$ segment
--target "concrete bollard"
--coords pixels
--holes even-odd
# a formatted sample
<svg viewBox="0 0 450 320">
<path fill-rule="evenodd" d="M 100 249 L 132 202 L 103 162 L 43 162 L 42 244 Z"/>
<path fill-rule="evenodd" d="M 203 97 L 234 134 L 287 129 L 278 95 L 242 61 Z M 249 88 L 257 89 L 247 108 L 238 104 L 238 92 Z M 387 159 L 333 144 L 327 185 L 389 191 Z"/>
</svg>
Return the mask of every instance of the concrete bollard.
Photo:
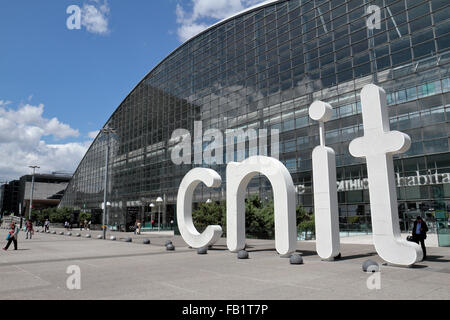
<svg viewBox="0 0 450 320">
<path fill-rule="evenodd" d="M 59 232 L 59 235 L 64 235 L 64 232 Z"/>
<path fill-rule="evenodd" d="M 369 259 L 370 260 L 366 260 L 362 265 L 362 268 L 364 272 L 369 272 L 373 273 L 381 271 L 380 270 L 380 268 L 377 262 L 374 261 Z"/>
<path fill-rule="evenodd" d="M 243 250 L 239 251 L 237 256 L 239 260 L 240 259 L 248 259 L 249 257 L 249 255 L 247 251 Z"/>
<path fill-rule="evenodd" d="M 74 236 L 79 237 L 81 237 L 81 235 L 82 234 L 78 233 Z"/>
<path fill-rule="evenodd" d="M 103 239 L 103 236 L 102 235 L 98 235 L 97 238 L 98 239 Z"/>
<path fill-rule="evenodd" d="M 132 238 L 128 237 L 129 238 L 126 238 L 122 241 L 129 243 L 130 243 L 132 242 Z"/>
<path fill-rule="evenodd" d="M 290 264 L 295 265 L 299 265 L 303 264 L 303 259 L 301 255 L 299 254 L 292 254 L 290 257 Z"/>
<path fill-rule="evenodd" d="M 174 245 L 171 243 L 167 245 L 166 248 L 167 251 L 174 251 L 175 249 Z"/>
<path fill-rule="evenodd" d="M 202 255 L 208 254 L 207 253 L 208 249 L 207 247 L 204 247 L 197 249 L 197 254 Z"/>
<path fill-rule="evenodd" d="M 85 237 L 86 238 L 91 238 L 91 235 L 90 234 L 86 234 Z"/>
<path fill-rule="evenodd" d="M 173 244 L 171 240 L 166 240 L 165 242 L 165 246 L 168 246 L 169 244 Z"/>
<path fill-rule="evenodd" d="M 147 238 L 143 240 L 143 244 L 148 245 L 151 243 L 150 239 L 147 239 Z"/>
<path fill-rule="evenodd" d="M 116 237 L 115 236 L 111 236 L 110 239 L 112 241 L 116 241 Z"/>
<path fill-rule="evenodd" d="M 72 234 L 73 233 L 69 232 L 65 235 L 70 236 L 72 236 Z"/>
</svg>

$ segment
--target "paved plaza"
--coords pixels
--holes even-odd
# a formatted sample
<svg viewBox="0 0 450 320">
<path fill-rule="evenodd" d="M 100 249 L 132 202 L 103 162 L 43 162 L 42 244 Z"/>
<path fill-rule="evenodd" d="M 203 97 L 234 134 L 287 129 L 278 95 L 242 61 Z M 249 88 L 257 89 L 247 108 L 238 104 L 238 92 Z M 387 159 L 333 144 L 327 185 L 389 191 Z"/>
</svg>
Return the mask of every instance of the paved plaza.
<svg viewBox="0 0 450 320">
<path fill-rule="evenodd" d="M 334 262 L 324 262 L 316 255 L 314 242 L 298 242 L 297 249 L 303 255 L 304 265 L 290 265 L 289 260 L 278 256 L 274 248 L 274 241 L 258 240 L 248 240 L 250 260 L 238 260 L 235 254 L 227 251 L 224 238 L 205 255 L 198 255 L 196 250 L 190 249 L 180 237 L 163 234 L 137 235 L 116 233 L 117 241 L 109 241 L 94 239 L 100 232 L 91 232 L 92 239 L 37 233 L 32 240 L 25 240 L 25 235 L 22 231 L 19 236 L 19 250 L 0 251 L 0 299 L 47 299 L 54 300 L 105 299 L 200 300 L 307 299 L 450 299 L 450 249 L 430 247 L 428 254 L 430 259 L 410 268 L 383 265 L 373 246 L 347 243 L 342 245 L 342 259 Z M 366 283 L 371 274 L 363 273 L 361 264 L 369 258 L 381 264 L 381 290 L 369 290 Z M 81 269 L 81 290 L 69 290 L 66 285 L 68 277 L 67 268 L 74 265 Z M 170 238 L 177 249 L 172 252 L 166 251 L 164 244 Z M 0 230 L 1 244 L 5 245 L 6 230 Z M 133 237 L 133 243 L 122 242 L 120 238 Z M 151 239 L 151 245 L 145 245 L 141 242 L 146 238 Z M 73 234 L 81 231 L 73 230 Z"/>
</svg>

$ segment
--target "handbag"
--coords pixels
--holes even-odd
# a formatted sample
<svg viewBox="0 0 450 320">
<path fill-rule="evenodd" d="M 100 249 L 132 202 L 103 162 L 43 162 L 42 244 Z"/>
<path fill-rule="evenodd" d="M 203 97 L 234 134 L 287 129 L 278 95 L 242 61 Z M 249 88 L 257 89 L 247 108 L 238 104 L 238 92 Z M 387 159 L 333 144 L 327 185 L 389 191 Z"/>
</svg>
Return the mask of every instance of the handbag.
<svg viewBox="0 0 450 320">
<path fill-rule="evenodd" d="M 6 239 L 8 241 L 9 241 L 11 234 L 8 233 Z"/>
</svg>

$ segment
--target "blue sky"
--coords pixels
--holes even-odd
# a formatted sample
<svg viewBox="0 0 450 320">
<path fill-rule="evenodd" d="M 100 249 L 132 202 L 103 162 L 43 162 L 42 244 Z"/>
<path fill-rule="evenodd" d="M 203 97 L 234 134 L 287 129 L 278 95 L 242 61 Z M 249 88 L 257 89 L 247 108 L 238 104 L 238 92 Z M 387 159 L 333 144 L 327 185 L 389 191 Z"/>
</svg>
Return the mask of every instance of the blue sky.
<svg viewBox="0 0 450 320">
<path fill-rule="evenodd" d="M 126 96 L 147 73 L 184 41 L 213 23 L 245 8 L 263 1 L 258 0 L 93 0 L 16 0 L 0 2 L 0 152 L 0 182 L 17 178 L 22 174 L 29 172 L 28 165 L 35 164 L 42 166 L 41 172 L 62 171 L 74 171 L 91 142 L 95 132 L 100 129 Z M 82 12 L 81 30 L 68 30 L 66 23 L 70 15 L 65 12 L 70 5 L 77 5 Z"/>
</svg>

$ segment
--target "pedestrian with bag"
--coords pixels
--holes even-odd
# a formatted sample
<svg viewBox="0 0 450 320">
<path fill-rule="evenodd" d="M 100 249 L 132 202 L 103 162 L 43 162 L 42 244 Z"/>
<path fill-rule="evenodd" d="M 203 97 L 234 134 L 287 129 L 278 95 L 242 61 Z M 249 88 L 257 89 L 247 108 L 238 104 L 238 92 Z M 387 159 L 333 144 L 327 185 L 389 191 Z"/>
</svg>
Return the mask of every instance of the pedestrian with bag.
<svg viewBox="0 0 450 320">
<path fill-rule="evenodd" d="M 427 256 L 426 252 L 425 241 L 427 237 L 426 233 L 428 232 L 428 228 L 426 223 L 427 222 L 423 221 L 422 217 L 418 216 L 415 221 L 414 224 L 412 232 L 412 241 L 418 244 L 420 243 L 422 248 L 423 254 L 423 260 L 425 260 Z"/>
<path fill-rule="evenodd" d="M 18 245 L 17 240 L 19 231 L 20 231 L 19 227 L 16 226 L 14 222 L 11 223 L 11 228 L 8 234 L 6 239 L 8 242 L 6 246 L 6 247 L 3 248 L 4 251 L 7 251 L 12 242 L 14 243 L 14 250 L 18 250 Z"/>
</svg>

